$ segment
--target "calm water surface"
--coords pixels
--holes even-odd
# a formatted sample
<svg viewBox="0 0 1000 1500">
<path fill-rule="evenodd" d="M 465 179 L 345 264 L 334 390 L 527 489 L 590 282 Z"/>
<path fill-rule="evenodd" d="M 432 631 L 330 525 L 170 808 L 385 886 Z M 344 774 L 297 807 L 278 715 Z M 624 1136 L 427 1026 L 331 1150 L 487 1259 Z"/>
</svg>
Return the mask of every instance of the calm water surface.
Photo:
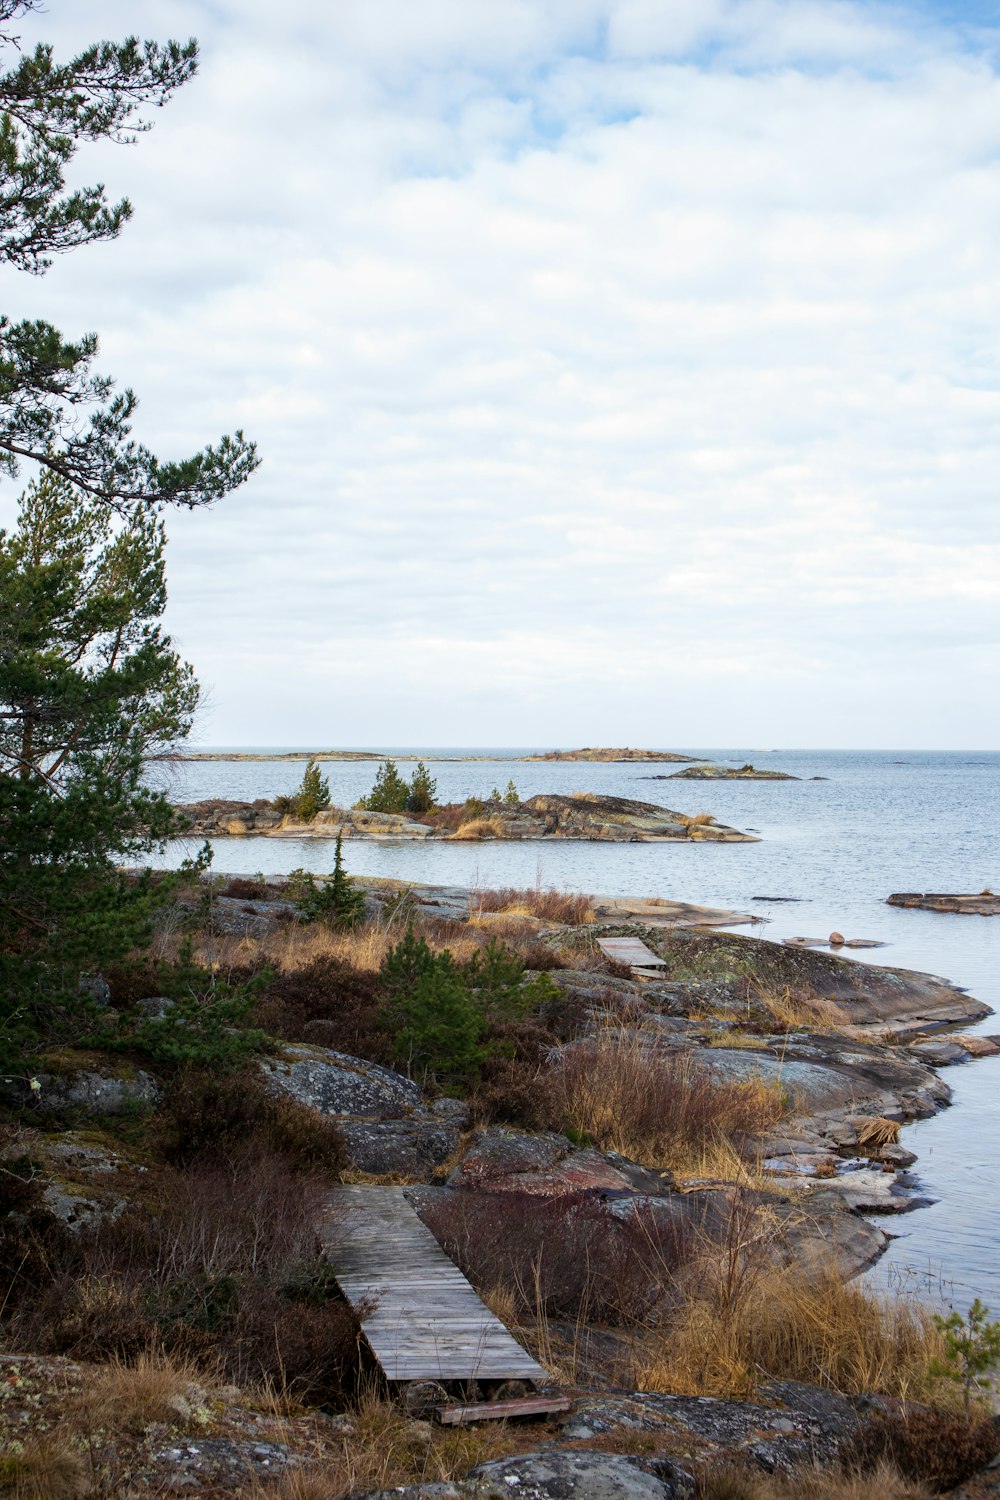
<svg viewBox="0 0 1000 1500">
<path fill-rule="evenodd" d="M 897 890 L 974 891 L 1000 887 L 1000 753 L 768 751 L 690 747 L 701 758 L 785 770 L 804 779 L 799 782 L 702 782 L 649 780 L 679 768 L 672 765 L 434 761 L 459 750 L 424 751 L 443 801 L 461 800 L 515 780 L 521 795 L 584 790 L 652 801 L 688 813 L 710 810 L 720 821 L 762 835 L 758 844 L 345 844 L 345 861 L 353 873 L 459 885 L 548 885 L 609 895 L 654 895 L 755 912 L 769 921 L 751 930 L 767 938 L 840 932 L 887 942 L 871 960 L 940 974 L 1000 1010 L 1000 919 L 899 910 L 885 905 L 886 895 Z M 877 1280 L 966 1302 L 978 1294 L 1000 1311 L 1000 1059 L 976 1061 L 945 1071 L 955 1097 L 953 1108 L 903 1131 L 904 1142 L 920 1155 L 916 1173 L 933 1206 L 885 1223 L 898 1235 L 875 1273 Z M 174 762 L 155 771 L 176 802 L 223 796 L 245 799 L 293 791 L 302 777 L 301 762 Z M 245 839 L 217 840 L 214 865 L 223 871 L 281 873 L 298 866 L 325 873 L 333 859 L 326 840 Z M 376 762 L 330 763 L 323 765 L 335 804 L 348 806 L 372 786 Z M 990 1018 L 977 1029 L 1000 1032 L 1000 1018 Z M 167 857 L 174 863 L 186 850 L 175 844 Z"/>
</svg>

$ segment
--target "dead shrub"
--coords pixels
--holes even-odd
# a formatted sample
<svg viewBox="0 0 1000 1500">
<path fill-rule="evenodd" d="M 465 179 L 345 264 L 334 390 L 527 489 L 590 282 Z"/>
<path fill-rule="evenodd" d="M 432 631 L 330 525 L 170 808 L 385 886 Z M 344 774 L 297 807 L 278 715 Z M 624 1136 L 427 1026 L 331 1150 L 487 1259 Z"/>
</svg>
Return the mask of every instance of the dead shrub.
<svg viewBox="0 0 1000 1500">
<path fill-rule="evenodd" d="M 935 1494 L 950 1491 L 986 1466 L 1000 1451 L 1000 1438 L 995 1423 L 987 1418 L 941 1412 L 928 1407 L 910 1405 L 898 1413 L 878 1416 L 867 1423 L 852 1446 L 850 1456 L 864 1472 L 869 1472 L 880 1464 L 891 1464 L 909 1480 L 927 1485 Z"/>
<path fill-rule="evenodd" d="M 650 1318 L 666 1284 L 691 1251 L 691 1236 L 687 1225 L 641 1208 L 621 1218 L 585 1192 L 548 1197 L 526 1193 L 458 1190 L 423 1209 L 424 1220 L 476 1288 L 496 1298 L 502 1289 L 520 1318 L 552 1318 L 632 1327 Z"/>
<path fill-rule="evenodd" d="M 781 1117 L 787 1105 L 783 1093 L 774 1084 L 755 1080 L 734 1080 L 683 1055 L 665 1055 L 631 1029 L 612 1026 L 592 1038 L 569 1045 L 538 1083 L 552 1125 L 567 1125 L 600 1146 L 660 1168 L 727 1174 L 739 1169 L 739 1155 L 743 1142 Z"/>
<path fill-rule="evenodd" d="M 475 913 L 503 913 L 522 914 L 568 925 L 584 925 L 594 921 L 593 897 L 584 894 L 561 892 L 553 888 L 507 888 L 481 889 L 474 891 L 470 903 L 470 909 Z"/>
<path fill-rule="evenodd" d="M 878 1152 L 888 1145 L 898 1143 L 901 1129 L 900 1122 L 880 1116 L 860 1118 L 856 1120 L 858 1145 Z"/>
<path fill-rule="evenodd" d="M 116 1221 L 106 1220 L 95 1231 L 67 1241 L 50 1266 L 50 1279 L 33 1300 L 8 1309 L 6 1335 L 11 1345 L 95 1361 L 116 1359 L 132 1366 L 152 1350 L 223 1373 L 241 1385 L 271 1379 L 306 1400 L 340 1400 L 355 1371 L 358 1326 L 352 1310 L 341 1299 L 326 1265 L 318 1259 L 317 1227 L 326 1207 L 327 1180 L 297 1169 L 291 1161 L 256 1142 L 242 1155 L 182 1170 L 160 1169 L 146 1187 L 145 1202 L 134 1202 Z"/>
<path fill-rule="evenodd" d="M 264 900 L 275 893 L 265 881 L 244 877 L 231 877 L 223 883 L 216 893 L 222 896 L 235 899 L 252 900 Z"/>
<path fill-rule="evenodd" d="M 558 1045 L 557 1038 L 545 1022 L 530 1018 L 493 1023 L 489 1033 L 489 1050 L 481 1068 L 479 1081 L 468 1100 L 471 1122 L 476 1125 L 495 1123 L 511 1123 L 533 1128 L 545 1125 L 544 1109 L 540 1109 L 539 1077 L 552 1050 Z"/>
</svg>

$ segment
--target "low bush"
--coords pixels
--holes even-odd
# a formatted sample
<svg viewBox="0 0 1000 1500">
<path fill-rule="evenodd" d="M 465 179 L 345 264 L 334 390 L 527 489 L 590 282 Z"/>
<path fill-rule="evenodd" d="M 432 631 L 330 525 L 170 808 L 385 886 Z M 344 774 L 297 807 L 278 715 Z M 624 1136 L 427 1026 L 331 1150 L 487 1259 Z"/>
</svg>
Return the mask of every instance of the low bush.
<svg viewBox="0 0 1000 1500">
<path fill-rule="evenodd" d="M 343 1143 L 336 1123 L 295 1100 L 269 1094 L 256 1074 L 246 1072 L 222 1077 L 202 1071 L 189 1071 L 175 1081 L 160 1120 L 160 1145 L 167 1161 L 177 1167 L 216 1165 L 244 1159 L 255 1149 L 280 1155 L 293 1171 L 318 1169 L 337 1175 L 345 1162 Z"/>
<path fill-rule="evenodd" d="M 801 1467 L 789 1472 L 766 1473 L 755 1463 L 722 1457 L 701 1465 L 696 1468 L 696 1500 L 929 1500 L 930 1492 L 924 1485 L 910 1481 L 891 1465 L 882 1464 L 868 1475 L 839 1465 Z"/>
<path fill-rule="evenodd" d="M 293 1042 L 312 1043 L 384 1063 L 392 1061 L 392 1037 L 380 1016 L 381 1002 L 376 974 L 359 970 L 338 957 L 317 957 L 301 966 L 271 976 L 252 1014 L 253 1023 L 268 1034 Z"/>
<path fill-rule="evenodd" d="M 295 1170 L 293 1161 L 256 1143 L 230 1162 L 160 1170 L 144 1181 L 142 1202 L 137 1197 L 117 1220 L 105 1219 L 96 1230 L 50 1244 L 47 1280 L 31 1299 L 7 1304 L 5 1336 L 12 1345 L 96 1362 L 117 1359 L 131 1365 L 154 1350 L 220 1373 L 240 1385 L 272 1381 L 298 1398 L 318 1403 L 341 1402 L 355 1374 L 358 1330 L 354 1313 L 338 1295 L 327 1267 L 318 1258 L 317 1226 L 325 1207 L 326 1177 Z"/>
<path fill-rule="evenodd" d="M 941 1412 L 924 1406 L 907 1406 L 897 1414 L 879 1416 L 868 1422 L 853 1445 L 849 1456 L 865 1473 L 888 1462 L 910 1481 L 925 1484 L 935 1493 L 944 1493 L 961 1484 L 987 1465 L 1000 1451 L 1000 1437 L 993 1419 Z"/>
<path fill-rule="evenodd" d="M 647 1321 L 662 1296 L 663 1289 L 691 1253 L 692 1239 L 684 1225 L 663 1220 L 647 1209 L 620 1218 L 586 1192 L 549 1197 L 525 1193 L 458 1192 L 432 1202 L 423 1212 L 426 1223 L 480 1293 L 502 1290 L 519 1317 L 530 1319 L 552 1318 L 630 1327 Z"/>
</svg>

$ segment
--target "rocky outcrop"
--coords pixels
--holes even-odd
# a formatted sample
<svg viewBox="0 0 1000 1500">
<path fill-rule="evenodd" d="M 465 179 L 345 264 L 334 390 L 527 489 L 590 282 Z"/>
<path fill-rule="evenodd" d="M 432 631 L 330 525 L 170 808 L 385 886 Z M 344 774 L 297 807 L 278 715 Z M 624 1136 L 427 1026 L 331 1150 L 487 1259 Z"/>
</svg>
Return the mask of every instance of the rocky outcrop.
<svg viewBox="0 0 1000 1500">
<path fill-rule="evenodd" d="M 961 914 L 990 915 L 1000 915 L 1000 896 L 988 889 L 976 894 L 893 893 L 887 899 L 887 904 L 900 907 Z"/>
<path fill-rule="evenodd" d="M 461 1101 L 447 1099 L 426 1103 L 419 1085 L 388 1068 L 324 1048 L 289 1044 L 278 1055 L 259 1060 L 266 1087 L 337 1121 L 349 1166 L 358 1172 L 427 1181 L 456 1151 L 467 1114 Z"/>
<path fill-rule="evenodd" d="M 407 815 L 327 808 L 307 823 L 277 813 L 270 804 L 215 801 L 177 806 L 188 835 L 211 838 L 253 834 L 274 837 L 389 840 L 446 840 L 480 839 L 517 840 L 566 839 L 605 842 L 698 841 L 729 842 L 756 842 L 754 836 L 720 824 L 706 814 L 694 819 L 655 804 L 587 793 L 568 795 L 539 795 L 515 804 L 487 804 L 481 817 L 471 817 L 459 828 L 419 821 Z"/>
<path fill-rule="evenodd" d="M 523 1500 L 694 1500 L 696 1490 L 692 1475 L 679 1465 L 664 1457 L 638 1457 L 592 1451 L 566 1450 L 549 1447 L 534 1453 L 522 1454 L 478 1465 L 463 1479 L 445 1482 L 429 1482 L 364 1493 L 350 1500 L 498 1500 L 511 1495 Z"/>
<path fill-rule="evenodd" d="M 718 780 L 772 780 L 797 781 L 802 779 L 780 771 L 757 768 L 749 764 L 736 768 L 712 764 L 699 764 L 673 774 L 670 779 Z"/>
<path fill-rule="evenodd" d="M 749 993 L 766 993 L 831 1002 L 840 1010 L 840 1024 L 871 1029 L 887 1036 L 901 1037 L 956 1023 L 981 1019 L 990 1014 L 990 1008 L 938 976 L 847 960 L 831 954 L 735 934 L 679 929 L 649 933 L 645 941 L 669 962 L 669 978 L 676 982 L 713 987 L 719 1004 L 728 992 L 734 1012 Z"/>
<path fill-rule="evenodd" d="M 44 1066 L 31 1078 L 10 1078 L 0 1081 L 0 1098 L 19 1107 L 27 1106 L 41 1115 L 68 1115 L 88 1118 L 150 1112 L 162 1101 L 162 1090 L 153 1077 L 144 1071 L 88 1058 L 83 1054 L 78 1061 L 72 1053 L 60 1059 L 58 1070 Z"/>
</svg>

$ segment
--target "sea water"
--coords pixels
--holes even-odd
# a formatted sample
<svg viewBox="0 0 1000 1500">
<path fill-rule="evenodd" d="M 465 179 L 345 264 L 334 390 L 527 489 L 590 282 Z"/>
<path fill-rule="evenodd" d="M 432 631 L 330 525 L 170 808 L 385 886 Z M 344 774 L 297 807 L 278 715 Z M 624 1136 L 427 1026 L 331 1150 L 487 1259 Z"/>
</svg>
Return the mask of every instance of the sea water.
<svg viewBox="0 0 1000 1500">
<path fill-rule="evenodd" d="M 766 924 L 740 929 L 768 939 L 841 933 L 886 943 L 866 960 L 941 975 L 1000 1011 L 1000 919 L 893 908 L 884 904 L 891 891 L 1000 891 L 1000 752 L 792 751 L 686 747 L 695 758 L 789 772 L 799 781 L 696 781 L 665 778 L 681 767 L 667 763 L 516 762 L 528 750 L 396 749 L 395 754 L 423 753 L 443 802 L 485 796 L 513 779 L 522 798 L 544 792 L 588 791 L 653 802 L 689 814 L 710 811 L 719 821 L 761 836 L 756 844 L 472 843 L 344 842 L 345 864 L 352 873 L 431 883 L 486 887 L 543 885 L 604 895 L 654 896 L 738 909 L 766 919 Z M 914 1173 L 932 1205 L 882 1223 L 897 1237 L 874 1274 L 880 1282 L 965 1304 L 978 1294 L 1000 1313 L 1000 1058 L 976 1060 L 943 1072 L 954 1093 L 954 1107 L 903 1130 L 903 1142 L 920 1156 Z M 223 796 L 244 800 L 292 792 L 302 778 L 303 762 L 160 762 L 150 773 L 177 803 Z M 214 865 L 219 871 L 273 874 L 301 867 L 323 874 L 332 864 L 331 842 L 252 837 L 216 840 Z M 335 805 L 349 806 L 370 789 L 378 761 L 322 763 Z M 172 844 L 166 861 L 176 863 L 191 847 Z M 975 1029 L 1000 1032 L 1000 1016 Z"/>
</svg>

